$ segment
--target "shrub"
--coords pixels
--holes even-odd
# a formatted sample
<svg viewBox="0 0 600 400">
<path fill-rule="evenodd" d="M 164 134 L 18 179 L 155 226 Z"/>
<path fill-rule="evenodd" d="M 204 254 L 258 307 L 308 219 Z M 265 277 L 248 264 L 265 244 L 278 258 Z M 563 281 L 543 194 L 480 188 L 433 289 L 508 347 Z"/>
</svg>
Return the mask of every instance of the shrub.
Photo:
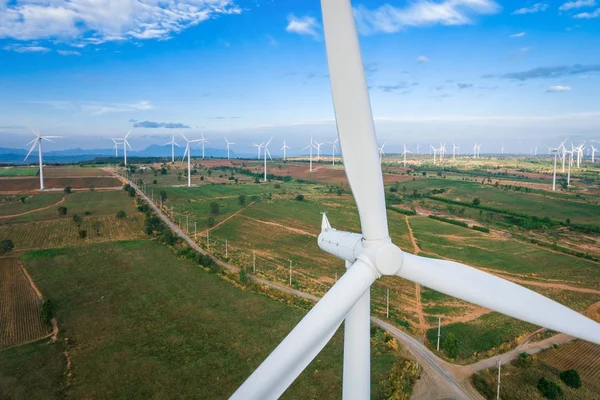
<svg viewBox="0 0 600 400">
<path fill-rule="evenodd" d="M 82 222 L 82 218 L 79 215 L 75 214 L 72 218 L 73 222 L 79 227 L 80 226 Z"/>
<path fill-rule="evenodd" d="M 242 194 L 240 194 L 238 198 L 239 200 L 240 205 L 245 205 L 246 201 L 246 195 Z"/>
<path fill-rule="evenodd" d="M 454 334 L 453 333 L 449 333 L 444 340 L 442 346 L 445 352 L 448 356 L 449 357 L 455 359 L 458 354 L 458 340 Z"/>
<path fill-rule="evenodd" d="M 239 278 L 241 283 L 244 284 L 248 283 L 249 280 L 248 275 L 245 269 L 243 268 L 241 268 L 239 272 Z"/>
<path fill-rule="evenodd" d="M 524 368 L 529 367 L 532 363 L 532 358 L 528 353 L 524 352 L 520 353 L 519 357 L 515 362 L 515 364 L 519 367 Z"/>
<path fill-rule="evenodd" d="M 406 210 L 401 208 L 390 206 L 388 206 L 387 209 L 391 210 L 398 213 L 405 215 L 412 216 L 416 215 L 416 212 L 411 210 Z"/>
<path fill-rule="evenodd" d="M 153 181 L 153 184 L 157 185 L 155 184 L 157 184 L 157 180 L 155 178 Z"/>
<path fill-rule="evenodd" d="M 303 201 L 304 199 L 304 195 L 300 194 L 296 196 L 296 200 L 299 201 Z"/>
<path fill-rule="evenodd" d="M 389 191 L 394 193 L 398 191 L 399 190 L 395 187 L 391 187 L 390 189 L 391 190 Z"/>
<path fill-rule="evenodd" d="M 166 191 L 162 190 L 161 189 L 159 196 L 161 201 L 164 202 L 167 200 L 167 195 Z"/>
<path fill-rule="evenodd" d="M 215 218 L 214 216 L 210 216 L 207 220 L 207 223 L 208 227 L 213 227 L 215 224 Z"/>
<path fill-rule="evenodd" d="M 0 241 L 0 255 L 5 254 L 11 252 L 14 248 L 14 244 L 11 239 L 7 239 Z"/>
<path fill-rule="evenodd" d="M 66 194 L 70 194 L 72 192 L 72 188 L 70 186 L 66 186 L 64 189 L 64 191 Z"/>
<path fill-rule="evenodd" d="M 275 189 L 280 189 L 281 187 L 282 186 L 278 183 L 277 182 L 274 186 Z"/>
<path fill-rule="evenodd" d="M 126 218 L 127 216 L 126 212 L 123 210 L 119 210 L 116 214 L 116 218 L 121 220 Z"/>
<path fill-rule="evenodd" d="M 571 370 L 567 370 L 560 373 L 560 379 L 568 386 L 574 388 L 580 388 L 582 384 L 581 385 L 581 380 L 579 375 L 577 371 L 572 369 Z"/>
<path fill-rule="evenodd" d="M 552 380 L 548 379 L 542 377 L 538 382 L 537 387 L 547 399 L 555 399 L 562 395 L 562 389 L 557 383 Z"/>
<path fill-rule="evenodd" d="M 132 187 L 130 187 L 128 191 L 129 196 L 131 197 L 135 197 L 136 193 L 134 188 Z"/>
<path fill-rule="evenodd" d="M 437 216 L 435 215 L 429 215 L 429 218 L 443 222 L 444 222 L 458 226 L 468 228 L 468 224 L 464 222 L 451 219 Z"/>
<path fill-rule="evenodd" d="M 87 230 L 79 230 L 78 234 L 79 234 L 80 239 L 85 239 L 87 236 Z"/>
<path fill-rule="evenodd" d="M 59 216 L 61 216 L 61 217 L 66 215 L 67 213 L 67 208 L 63 206 L 62 206 L 57 209 Z"/>
<path fill-rule="evenodd" d="M 475 197 L 472 202 L 473 205 L 476 206 L 480 205 L 481 204 L 481 200 L 477 197 Z"/>
<path fill-rule="evenodd" d="M 23 203 L 23 205 L 26 201 L 27 197 L 25 196 L 21 196 L 20 199 L 21 203 Z"/>
<path fill-rule="evenodd" d="M 92 212 L 87 210 L 84 212 L 84 215 L 88 216 L 92 214 Z"/>
<path fill-rule="evenodd" d="M 473 225 L 472 228 L 474 230 L 486 233 L 488 233 L 490 232 L 489 228 Z"/>
<path fill-rule="evenodd" d="M 49 299 L 45 299 L 42 303 L 40 309 L 40 316 L 43 322 L 48 325 L 51 325 L 51 321 L 53 316 L 53 306 L 50 300 Z"/>
</svg>

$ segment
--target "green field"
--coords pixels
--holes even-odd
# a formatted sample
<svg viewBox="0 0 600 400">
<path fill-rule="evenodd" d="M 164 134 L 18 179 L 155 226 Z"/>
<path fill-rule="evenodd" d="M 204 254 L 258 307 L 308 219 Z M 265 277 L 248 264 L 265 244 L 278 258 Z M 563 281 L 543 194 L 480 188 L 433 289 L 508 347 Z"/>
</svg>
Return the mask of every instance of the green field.
<svg viewBox="0 0 600 400">
<path fill-rule="evenodd" d="M 0 216 L 8 216 L 22 213 L 45 207 L 58 202 L 64 195 L 64 193 L 40 193 L 42 194 L 28 195 L 10 195 L 0 196 Z"/>
<path fill-rule="evenodd" d="M 0 177 L 24 176 L 35 176 L 38 174 L 39 168 L 35 167 L 0 167 Z"/>
<path fill-rule="evenodd" d="M 224 398 L 230 395 L 260 363 L 300 319 L 305 313 L 256 294 L 244 292 L 194 264 L 175 258 L 169 249 L 150 240 L 104 244 L 29 253 L 21 257 L 41 292 L 53 301 L 61 330 L 58 344 L 40 343 L 0 352 L 0 380 L 5 397 L 17 399 L 40 399 L 65 398 L 69 399 L 162 398 Z M 340 398 L 341 392 L 342 337 L 338 334 L 285 394 L 283 398 Z M 373 396 L 378 396 L 379 384 L 385 377 L 396 357 L 390 349 L 375 347 L 372 358 Z M 70 359 L 72 378 L 66 375 L 65 349 Z"/>
</svg>

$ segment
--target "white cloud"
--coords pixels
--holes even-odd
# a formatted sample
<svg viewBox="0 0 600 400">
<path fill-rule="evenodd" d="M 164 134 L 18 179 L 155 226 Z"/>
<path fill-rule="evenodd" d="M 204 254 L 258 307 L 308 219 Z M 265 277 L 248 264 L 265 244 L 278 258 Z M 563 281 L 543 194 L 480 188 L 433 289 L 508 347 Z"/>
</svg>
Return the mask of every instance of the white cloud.
<svg viewBox="0 0 600 400">
<path fill-rule="evenodd" d="M 515 34 L 510 35 L 510 38 L 520 38 L 526 36 L 526 33 L 524 32 L 520 32 Z"/>
<path fill-rule="evenodd" d="M 581 19 L 592 19 L 600 17 L 600 7 L 593 12 L 586 12 L 574 15 L 573 19 L 574 18 Z"/>
<path fill-rule="evenodd" d="M 571 91 L 571 87 L 567 86 L 563 86 L 557 85 L 556 86 L 552 86 L 547 89 L 547 92 L 554 93 L 567 92 Z"/>
<path fill-rule="evenodd" d="M 80 52 L 71 50 L 57 50 L 57 53 L 64 56 L 75 55 L 80 56 L 81 54 Z"/>
<path fill-rule="evenodd" d="M 560 6 L 559 9 L 561 11 L 567 11 L 572 9 L 576 9 L 584 7 L 591 7 L 596 5 L 596 4 L 595 0 L 577 0 L 573 1 L 567 2 Z"/>
<path fill-rule="evenodd" d="M 416 59 L 418 63 L 428 63 L 430 61 L 429 58 L 423 55 L 420 56 L 416 58 L 418 59 Z"/>
<path fill-rule="evenodd" d="M 136 39 L 167 39 L 171 35 L 219 15 L 226 14 L 239 14 L 242 10 L 234 4 L 234 0 L 68 0 L 16 0 L 9 2 L 0 0 L 0 38 L 7 38 L 22 40 L 52 39 L 56 41 L 78 44 L 99 44 L 109 41 Z"/>
<path fill-rule="evenodd" d="M 417 0 L 402 9 L 386 4 L 376 9 L 370 10 L 363 6 L 357 7 L 354 12 L 360 32 L 364 34 L 383 33 L 393 33 L 409 27 L 414 27 L 438 25 L 454 26 L 471 24 L 475 23 L 471 17 L 478 15 L 489 15 L 498 13 L 501 7 L 494 0 L 445 0 L 435 3 L 428 0 Z"/>
<path fill-rule="evenodd" d="M 46 53 L 50 51 L 50 49 L 46 47 L 35 45 L 36 44 L 26 46 L 20 45 L 14 44 L 16 45 L 8 45 L 3 47 L 4 50 L 8 51 L 12 51 L 22 53 L 28 53 L 33 52 Z"/>
<path fill-rule="evenodd" d="M 90 102 L 75 102 L 59 100 L 43 100 L 41 101 L 30 101 L 31 104 L 39 104 L 49 106 L 62 111 L 83 111 L 91 115 L 101 115 L 111 113 L 127 112 L 144 111 L 149 110 L 154 108 L 150 102 L 145 100 L 134 103 L 112 103 Z"/>
<path fill-rule="evenodd" d="M 319 39 L 320 37 L 318 30 L 321 28 L 315 18 L 307 16 L 301 17 L 299 18 L 292 14 L 288 15 L 288 24 L 286 27 L 286 31 L 290 33 L 294 33 L 302 35 L 306 35 L 311 36 L 315 39 Z"/>
<path fill-rule="evenodd" d="M 546 11 L 548 7 L 548 5 L 544 3 L 536 3 L 530 7 L 526 7 L 515 10 L 512 14 L 515 15 L 520 15 L 531 14 Z"/>
</svg>

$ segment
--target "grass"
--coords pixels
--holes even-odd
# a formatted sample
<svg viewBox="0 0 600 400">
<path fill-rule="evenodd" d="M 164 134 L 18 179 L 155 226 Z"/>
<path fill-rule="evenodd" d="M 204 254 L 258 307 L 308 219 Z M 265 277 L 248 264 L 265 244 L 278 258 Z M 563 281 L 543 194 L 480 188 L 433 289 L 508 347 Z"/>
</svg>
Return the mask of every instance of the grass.
<svg viewBox="0 0 600 400">
<path fill-rule="evenodd" d="M 0 200 L 0 216 L 5 216 L 17 214 L 37 209 L 56 203 L 63 197 L 64 193 L 41 193 L 43 194 L 27 195 L 14 195 L 2 196 L 2 200 Z M 25 197 L 25 203 L 21 202 L 21 196 Z"/>
<path fill-rule="evenodd" d="M 38 174 L 39 168 L 35 167 L 0 167 L 0 177 L 26 176 L 35 176 Z"/>
<path fill-rule="evenodd" d="M 54 302 L 61 331 L 61 340 L 68 338 L 73 384 L 67 388 L 65 398 L 223 398 L 230 395 L 272 350 L 305 313 L 255 294 L 244 292 L 193 264 L 175 258 L 167 248 L 150 241 L 90 245 L 83 247 L 29 253 L 21 257 L 39 288 Z M 14 385 L 2 388 L 9 397 L 16 397 L 19 390 L 23 398 L 57 398 L 67 379 L 56 364 L 61 358 L 61 347 L 38 344 L 31 347 L 0 353 L 0 380 L 14 382 L 29 372 L 44 376 L 35 386 Z M 342 339 L 338 333 L 286 393 L 283 398 L 338 398 L 341 394 Z M 395 358 L 390 351 L 378 351 L 373 354 L 373 395 L 377 395 L 379 382 L 386 376 Z M 30 361 L 26 358 L 29 350 L 38 352 L 38 356 Z"/>
</svg>

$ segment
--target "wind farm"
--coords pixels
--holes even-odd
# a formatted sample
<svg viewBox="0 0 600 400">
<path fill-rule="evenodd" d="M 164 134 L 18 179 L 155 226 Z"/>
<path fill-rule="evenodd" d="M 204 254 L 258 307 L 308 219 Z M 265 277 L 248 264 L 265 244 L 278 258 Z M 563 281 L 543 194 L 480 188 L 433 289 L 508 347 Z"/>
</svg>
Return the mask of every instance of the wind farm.
<svg viewBox="0 0 600 400">
<path fill-rule="evenodd" d="M 486 3 L 419 2 L 375 8 L 346 0 L 324 0 L 308 14 L 281 14 L 289 21 L 284 33 L 304 42 L 263 34 L 252 58 L 245 56 L 253 39 L 244 31 L 246 49 L 230 35 L 249 22 L 249 8 L 227 2 L 176 8 L 143 2 L 148 25 L 158 10 L 166 20 L 164 30 L 181 23 L 169 36 L 135 27 L 109 37 L 91 36 L 56 54 L 87 72 L 76 76 L 83 88 L 71 103 L 48 95 L 18 104 L 0 131 L 24 132 L 2 137 L 17 144 L 0 148 L 0 398 L 21 399 L 102 399 L 127 398 L 268 399 L 598 399 L 600 391 L 600 162 L 596 158 L 600 136 L 584 124 L 596 115 L 583 109 L 544 118 L 524 106 L 528 90 L 551 78 L 562 84 L 535 98 L 541 111 L 577 105 L 580 86 L 564 87 L 587 66 L 542 68 L 511 74 L 491 67 L 472 83 L 451 75 L 424 90 L 424 82 L 444 54 L 416 53 L 395 43 L 402 62 L 393 63 L 403 81 L 395 83 L 374 43 L 385 47 L 384 35 L 410 35 L 417 49 L 427 41 L 412 36 L 422 9 L 444 45 L 450 33 L 495 15 Z M 143 59 L 144 69 L 127 70 L 128 60 L 120 55 L 121 74 L 109 81 L 97 80 L 87 63 L 91 47 L 129 49 L 129 58 L 152 42 L 156 53 Z M 128 88 L 128 82 L 150 77 L 160 80 L 161 100 L 103 102 L 82 97 L 108 82 Z M 175 71 L 193 70 L 201 81 L 183 79 L 164 93 L 161 86 L 174 83 L 165 66 L 156 74 L 152 68 L 172 53 L 186 56 L 186 65 L 168 64 Z M 524 108 L 514 115 L 493 111 L 504 81 L 521 94 L 512 99 Z M 209 41 L 182 35 L 239 18 Z M 40 51 L 4 45 L 10 57 L 54 57 L 55 50 Z M 501 32 L 509 43 L 526 42 L 535 32 Z M 35 130 L 23 122 L 24 110 L 52 109 L 56 116 L 30 113 Z M 513 18 L 535 17 L 531 7 L 510 11 Z M 249 64 L 262 62 L 264 68 L 254 74 L 243 74 Z M 274 52 L 285 61 L 284 66 L 266 63 Z M 455 17 L 437 23 L 440 10 L 439 6 Z M 445 68 L 468 74 L 468 68 L 448 63 Z M 564 18 L 585 5 L 563 7 Z M 487 111 L 476 117 L 466 112 L 480 106 Z M 128 47 L 127 34 L 136 38 L 135 50 Z M 196 59 L 198 46 L 212 49 Z M 91 22 L 79 18 L 77 30 Z M 512 105 L 503 98 L 502 105 L 509 113 Z M 577 17 L 583 31 L 588 18 Z M 111 52 L 96 51 L 99 61 Z"/>
</svg>

